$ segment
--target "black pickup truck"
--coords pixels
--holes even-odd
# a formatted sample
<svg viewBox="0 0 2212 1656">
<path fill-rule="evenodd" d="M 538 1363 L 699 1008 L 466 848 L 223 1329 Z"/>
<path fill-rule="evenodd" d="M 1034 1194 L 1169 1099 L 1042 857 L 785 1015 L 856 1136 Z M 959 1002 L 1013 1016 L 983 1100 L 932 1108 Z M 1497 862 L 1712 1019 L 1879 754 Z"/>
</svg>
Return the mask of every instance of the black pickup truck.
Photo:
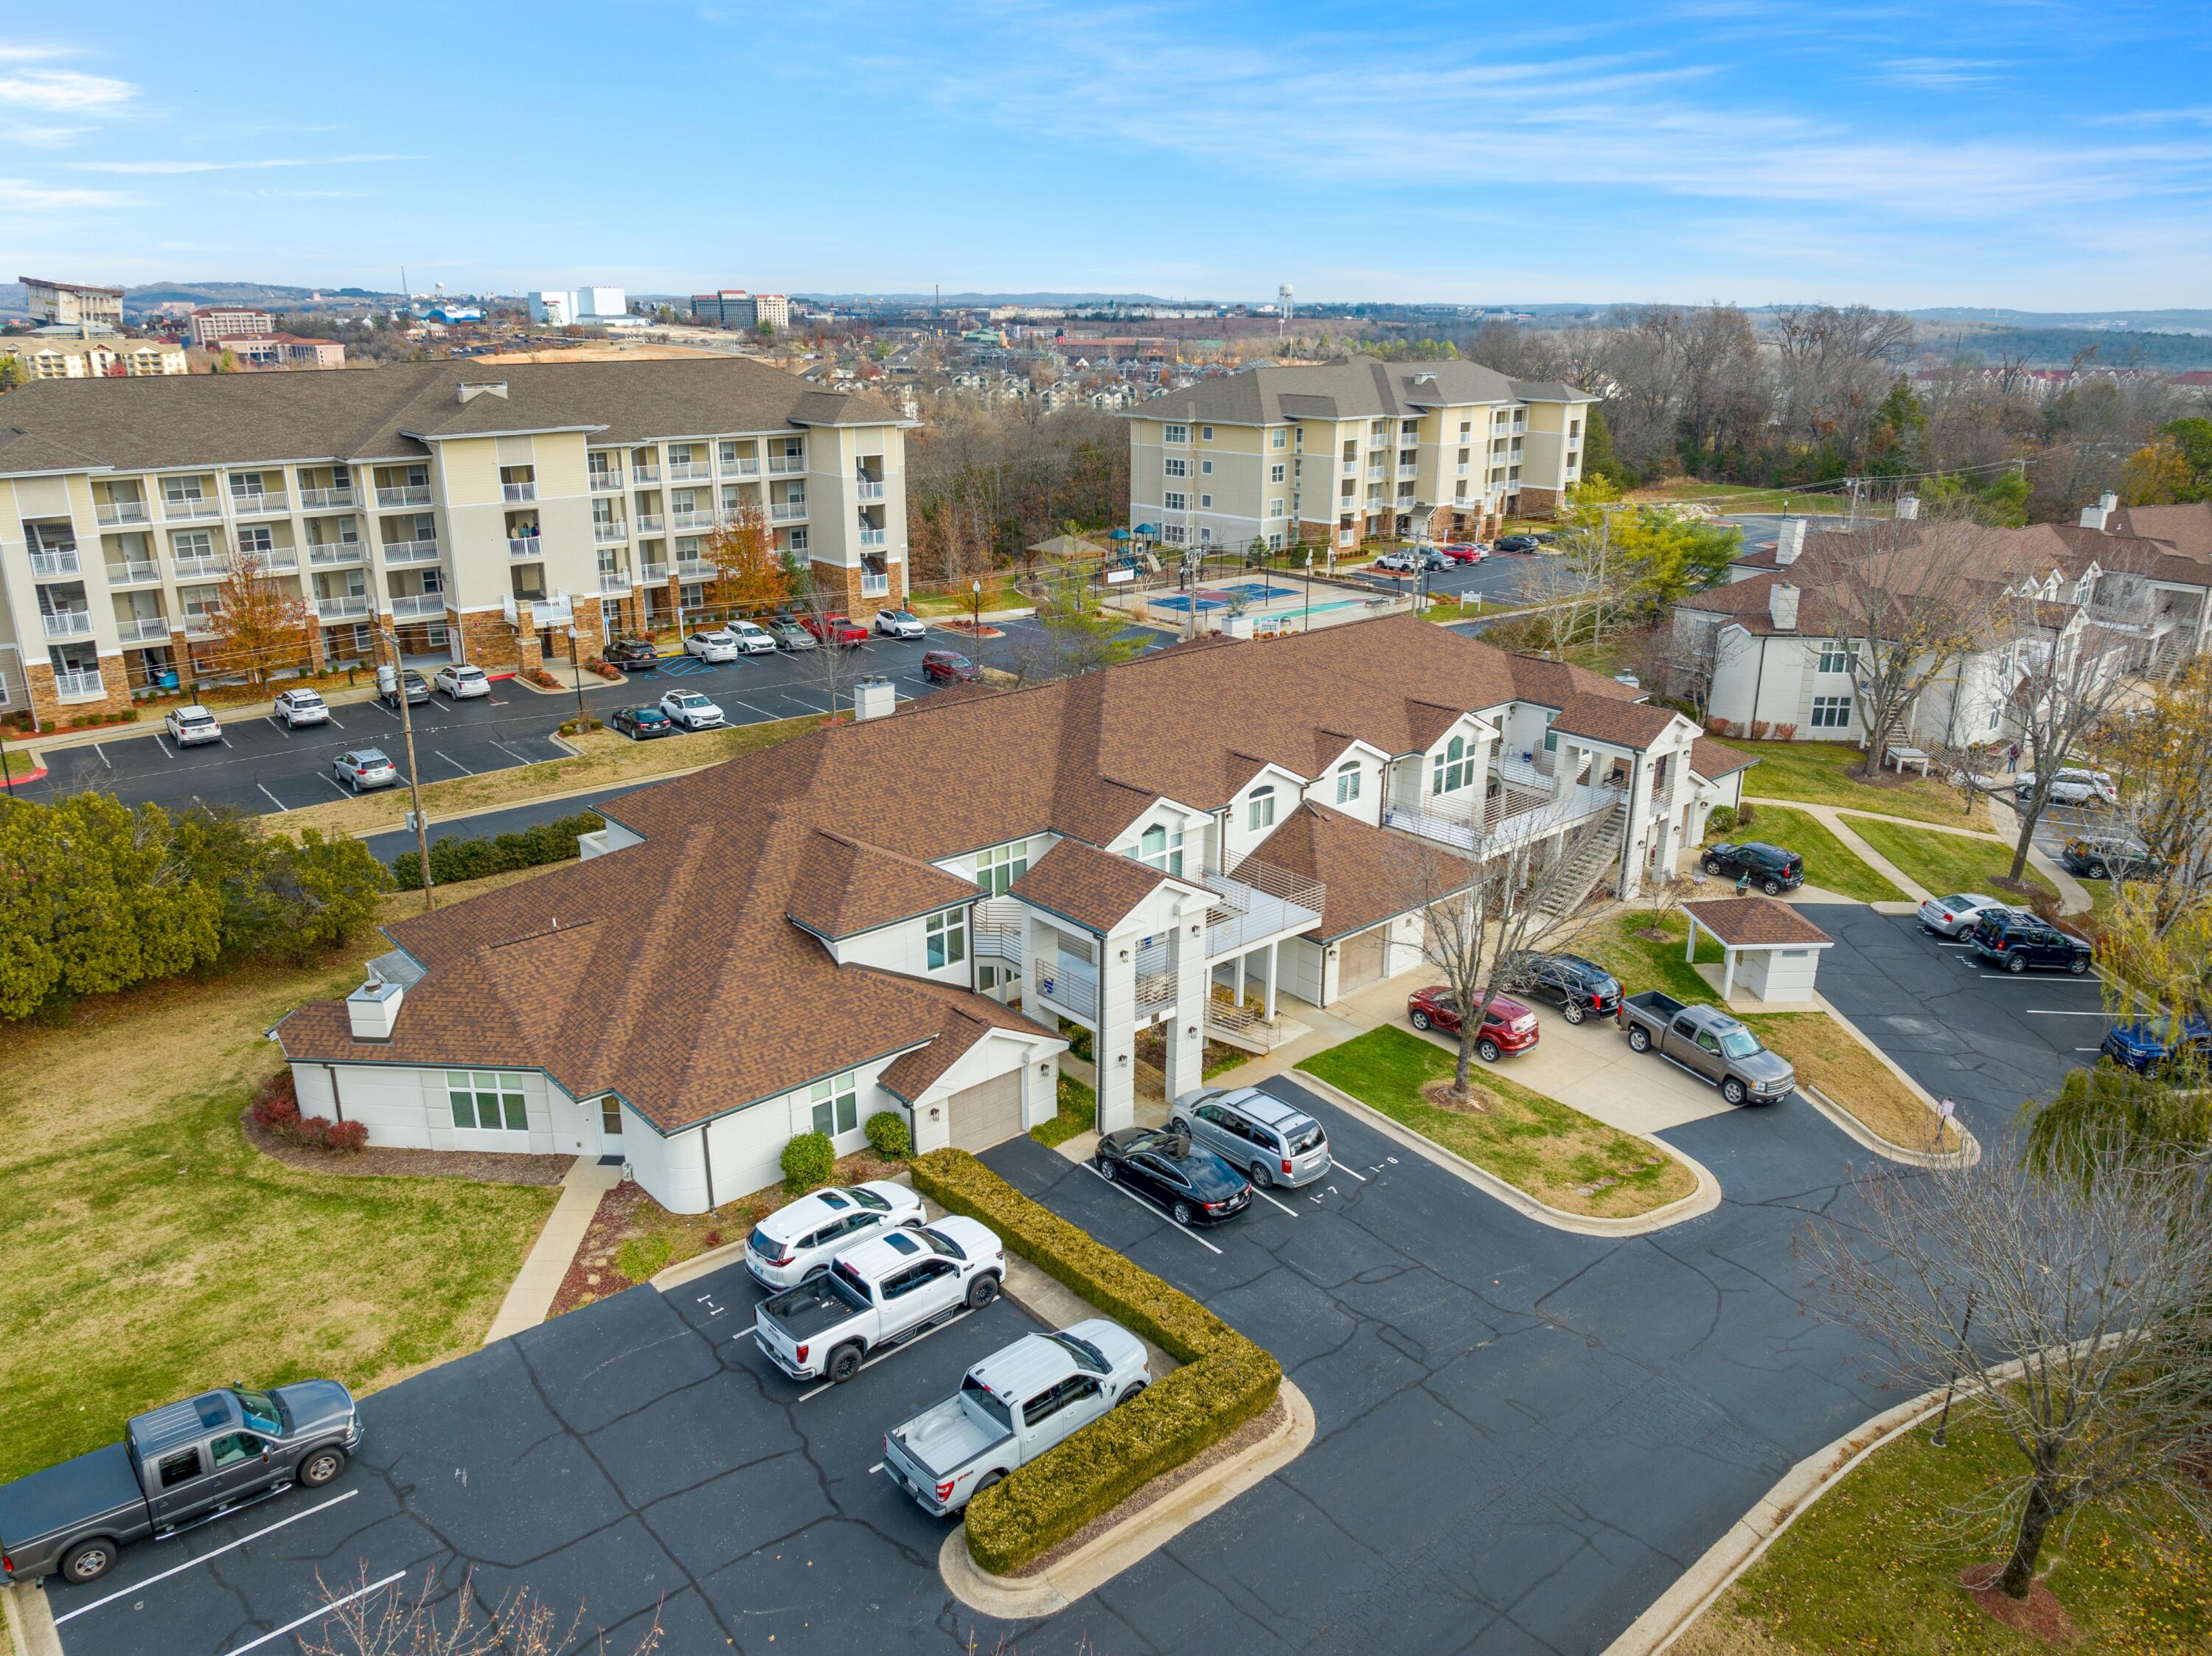
<svg viewBox="0 0 2212 1656">
<path fill-rule="evenodd" d="M 162 1539 L 295 1484 L 319 1489 L 337 1477 L 363 1438 L 355 1400 L 343 1385 L 319 1379 L 263 1390 L 234 1388 L 210 1392 L 130 1419 L 124 1441 L 0 1486 L 0 1580 L 33 1580 L 58 1571 L 68 1581 L 87 1584 L 107 1574 L 123 1545 L 149 1537 Z"/>
</svg>

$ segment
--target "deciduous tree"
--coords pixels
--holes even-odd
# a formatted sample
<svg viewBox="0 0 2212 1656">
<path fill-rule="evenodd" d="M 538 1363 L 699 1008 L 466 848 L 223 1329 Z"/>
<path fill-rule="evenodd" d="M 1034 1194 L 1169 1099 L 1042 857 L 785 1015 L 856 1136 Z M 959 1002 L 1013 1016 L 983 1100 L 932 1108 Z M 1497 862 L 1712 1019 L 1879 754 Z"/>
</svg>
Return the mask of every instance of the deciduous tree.
<svg viewBox="0 0 2212 1656">
<path fill-rule="evenodd" d="M 700 558 L 712 567 L 703 595 L 708 604 L 726 615 L 750 616 L 769 612 L 783 605 L 791 597 L 790 577 L 766 513 L 757 500 L 747 494 L 700 543 Z"/>
<path fill-rule="evenodd" d="M 268 570 L 266 557 L 258 551 L 234 547 L 227 555 L 225 573 L 217 590 L 217 610 L 209 617 L 215 643 L 210 652 L 210 664 L 218 672 L 241 672 L 256 686 L 264 685 L 272 673 L 297 668 L 308 659 L 308 629 L 312 613 L 305 598 Z"/>
</svg>

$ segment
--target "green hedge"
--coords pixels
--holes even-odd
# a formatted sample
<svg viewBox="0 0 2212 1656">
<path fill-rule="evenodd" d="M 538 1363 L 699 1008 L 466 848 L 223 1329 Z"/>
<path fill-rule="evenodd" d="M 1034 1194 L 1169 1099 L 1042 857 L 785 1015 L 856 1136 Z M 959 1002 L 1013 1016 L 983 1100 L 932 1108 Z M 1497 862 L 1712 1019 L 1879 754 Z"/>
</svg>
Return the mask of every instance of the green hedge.
<svg viewBox="0 0 2212 1656">
<path fill-rule="evenodd" d="M 603 829 L 605 821 L 597 813 L 588 811 L 495 837 L 447 838 L 433 841 L 430 849 L 431 874 L 435 884 L 445 885 L 569 859 L 579 856 L 578 836 Z M 394 858 L 390 867 L 399 889 L 419 889 L 422 884 L 420 853 L 408 850 Z"/>
<path fill-rule="evenodd" d="M 1277 1395 L 1282 1374 L 1275 1359 L 1196 1301 L 1011 1186 L 967 1152 L 945 1148 L 914 1162 L 915 1187 L 949 1210 L 975 1218 L 996 1232 L 1007 1247 L 1057 1279 L 1098 1309 L 1164 1349 L 1184 1365 L 971 1501 L 965 1514 L 968 1546 L 979 1567 L 1000 1575 L 1018 1569 L 1129 1498 L 1155 1477 L 1183 1464 L 1262 1412 Z"/>
</svg>

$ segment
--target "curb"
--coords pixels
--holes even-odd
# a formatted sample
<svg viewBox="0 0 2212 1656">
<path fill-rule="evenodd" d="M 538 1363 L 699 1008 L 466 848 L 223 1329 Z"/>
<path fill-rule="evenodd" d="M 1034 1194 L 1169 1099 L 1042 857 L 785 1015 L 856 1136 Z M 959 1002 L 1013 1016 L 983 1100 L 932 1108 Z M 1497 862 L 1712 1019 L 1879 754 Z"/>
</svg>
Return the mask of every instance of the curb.
<svg viewBox="0 0 2212 1656">
<path fill-rule="evenodd" d="M 1449 1149 L 1421 1135 L 1304 1069 L 1284 1071 L 1300 1084 L 1310 1086 L 1397 1142 L 1532 1220 L 1559 1230 L 1600 1237 L 1625 1237 L 1647 1234 L 1702 1216 L 1719 1207 L 1723 1195 L 1717 1179 L 1702 1163 L 1653 1137 L 1627 1129 L 1614 1129 L 1651 1144 L 1664 1155 L 1690 1168 L 1698 1181 L 1693 1192 L 1648 1213 L 1618 1219 L 1572 1214 L 1544 1203 Z"/>
<path fill-rule="evenodd" d="M 1258 1442 L 1199 1476 L 1079 1548 L 1061 1561 L 1031 1578 L 993 1576 L 976 1565 L 966 1545 L 964 1522 L 947 1534 L 937 1560 L 940 1578 L 955 1598 L 978 1612 L 1009 1620 L 1035 1620 L 1056 1614 L 1103 1585 L 1292 1461 L 1311 1443 L 1316 1429 L 1312 1406 L 1300 1389 L 1285 1377 L 1278 1391 L 1287 1414 L 1283 1424 Z"/>
<path fill-rule="evenodd" d="M 1881 1137 L 1818 1089 L 1802 1082 L 1796 1089 L 1838 1129 L 1862 1146 L 1893 1162 L 1929 1169 L 1973 1167 L 1981 1158 L 1982 1148 L 1977 1137 L 1954 1119 L 1952 1125 L 1961 1138 L 1961 1148 L 1956 1152 L 1936 1152 L 1910 1149 Z"/>
<path fill-rule="evenodd" d="M 47 1597 L 40 1585 L 18 1582 L 0 1590 L 0 1604 L 4 1604 L 6 1622 L 15 1656 L 62 1656 L 63 1648 Z"/>
</svg>

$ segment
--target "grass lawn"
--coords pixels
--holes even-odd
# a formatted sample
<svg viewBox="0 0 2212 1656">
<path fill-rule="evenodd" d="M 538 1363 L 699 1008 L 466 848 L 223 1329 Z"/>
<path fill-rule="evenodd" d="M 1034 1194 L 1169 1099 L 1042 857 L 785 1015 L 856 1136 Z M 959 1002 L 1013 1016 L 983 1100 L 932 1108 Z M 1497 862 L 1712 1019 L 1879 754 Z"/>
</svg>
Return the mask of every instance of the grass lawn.
<svg viewBox="0 0 2212 1656">
<path fill-rule="evenodd" d="M 0 1211 L 11 1244 L 0 1294 L 0 1479 L 10 1478 L 115 1439 L 125 1416 L 214 1385 L 329 1375 L 365 1391 L 477 1344 L 558 1194 L 555 1189 L 432 1179 L 331 1176 L 286 1168 L 248 1147 L 238 1123 L 252 1087 L 279 1065 L 262 1032 L 301 1000 L 348 993 L 376 943 L 366 939 L 307 969 L 269 962 L 204 984 L 186 980 L 82 1002 L 70 1026 L 15 1025 L 0 1031 Z M 386 914 L 412 912 L 410 899 L 394 896 Z"/>
<path fill-rule="evenodd" d="M 1297 1065 L 1551 1206 L 1584 1216 L 1623 1216 L 1644 1213 L 1692 1193 L 1697 1181 L 1686 1167 L 1646 1140 L 1609 1127 L 1556 1101 L 1520 1087 L 1477 1059 L 1473 1083 L 1490 1101 L 1487 1113 L 1456 1111 L 1429 1103 L 1421 1095 L 1422 1085 L 1452 1075 L 1454 1053 L 1408 1031 L 1386 1025 L 1304 1060 Z"/>
<path fill-rule="evenodd" d="M 1996 1544 L 1961 1544 L 1952 1510 L 1974 1499 L 1990 1480 L 2020 1465 L 2020 1456 L 1985 1424 L 1953 1415 L 1948 1448 L 1932 1447 L 1922 1426 L 1874 1453 L 1795 1522 L 1752 1568 L 1670 1648 L 1674 1656 L 1844 1656 L 1844 1653 L 1881 1652 L 1886 1656 L 2037 1656 L 2053 1648 L 2004 1626 L 1980 1609 L 1957 1584 L 1963 1570 L 2001 1556 Z M 2171 1552 L 2163 1559 L 2123 1526 L 2091 1509 L 2064 1538 L 2056 1529 L 2041 1560 L 2049 1587 L 2074 1619 L 2081 1637 L 2065 1648 L 2106 1656 L 2173 1656 L 2212 1647 L 2212 1551 L 2190 1540 L 2185 1520 L 2166 1509 L 2160 1530 Z"/>
<path fill-rule="evenodd" d="M 1638 935 L 1651 924 L 1648 911 L 1637 910 L 1600 919 L 1584 931 L 1547 946 L 1579 954 L 1602 966 L 1622 983 L 1628 995 L 1657 988 L 1688 1004 L 1717 1003 L 1718 994 L 1684 959 L 1686 920 L 1678 913 L 1667 916 L 1656 928 L 1667 933 L 1664 942 Z M 1724 960 L 1723 949 L 1708 933 L 1699 933 L 1697 961 L 1718 965 Z"/>
<path fill-rule="evenodd" d="M 971 589 L 963 582 L 957 591 L 909 592 L 908 607 L 915 615 L 928 617 L 945 617 L 969 614 L 975 601 Z M 981 608 L 987 613 L 1003 610 L 1031 607 L 1032 602 L 1016 590 L 1014 574 L 1003 574 L 984 579 Z M 1096 564 L 1085 566 L 1086 573 L 1095 572 Z"/>
<path fill-rule="evenodd" d="M 1789 513 L 1794 514 L 1847 513 L 1850 507 L 1848 494 L 1834 493 L 1810 494 L 1796 490 L 1705 482 L 1680 477 L 1629 491 L 1626 497 L 1633 504 L 1656 504 L 1682 501 L 1705 501 L 1723 509 L 1749 513 Z"/>
<path fill-rule="evenodd" d="M 1864 755 L 1850 743 L 1819 742 L 1757 742 L 1724 737 L 1725 743 L 1759 759 L 1758 764 L 1744 773 L 1743 788 L 1747 795 L 1802 801 L 1986 831 L 1990 828 L 1986 800 L 1976 799 L 1971 814 L 1962 810 L 1958 792 L 1909 773 L 1901 778 L 1886 770 L 1878 784 L 1865 780 L 1854 774 Z"/>
<path fill-rule="evenodd" d="M 1058 1081 L 1056 1115 L 1030 1130 L 1030 1137 L 1040 1143 L 1052 1148 L 1092 1129 L 1096 1125 L 1096 1094 L 1091 1086 L 1072 1077 L 1062 1074 Z"/>
<path fill-rule="evenodd" d="M 1940 1121 L 1921 1099 L 1826 1012 L 1746 1015 L 1743 1020 L 1768 1047 L 1790 1061 L 1801 1082 L 1816 1087 L 1880 1137 L 1903 1148 L 1919 1150 L 1956 1150 L 1960 1142 L 1954 1127 Z"/>
<path fill-rule="evenodd" d="M 41 761 L 33 753 L 17 749 L 10 749 L 0 753 L 0 773 L 11 779 L 23 779 L 35 775 L 40 768 Z"/>
<path fill-rule="evenodd" d="M 2009 871 L 2012 858 L 2011 847 L 1999 842 L 1861 818 L 1851 825 L 1877 851 L 1935 895 L 1977 892 L 2001 897 L 2009 895 L 1992 883 Z M 2030 864 L 2025 871 L 2026 879 L 2039 890 L 2056 895 L 2055 888 Z"/>
<path fill-rule="evenodd" d="M 1786 846 L 1801 853 L 1805 860 L 1808 883 L 1839 895 L 1866 902 L 1904 901 L 1906 895 L 1849 848 L 1826 826 L 1810 815 L 1784 807 L 1761 804 L 1756 808 L 1753 824 L 1723 838 L 1753 839 Z"/>
</svg>

